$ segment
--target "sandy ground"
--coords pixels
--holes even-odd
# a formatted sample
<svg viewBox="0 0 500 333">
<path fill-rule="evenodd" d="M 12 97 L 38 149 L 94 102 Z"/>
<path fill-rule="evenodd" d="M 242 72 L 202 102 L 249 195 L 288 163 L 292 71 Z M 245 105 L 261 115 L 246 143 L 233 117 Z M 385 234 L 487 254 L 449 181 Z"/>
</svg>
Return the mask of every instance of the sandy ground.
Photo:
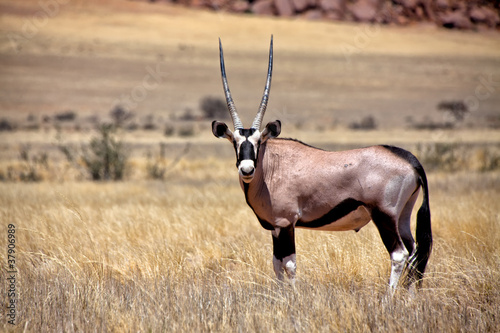
<svg viewBox="0 0 500 333">
<path fill-rule="evenodd" d="M 420 121 L 428 118 L 440 121 L 444 116 L 435 109 L 442 100 L 468 100 L 473 109 L 466 122 L 483 126 L 492 118 L 500 116 L 500 35 L 494 32 L 486 33 L 447 31 L 428 26 L 418 26 L 407 28 L 383 27 L 244 16 L 190 10 L 178 7 L 129 1 L 56 1 L 44 7 L 37 1 L 2 1 L 0 5 L 0 116 L 26 118 L 29 114 L 42 115 L 72 110 L 81 115 L 99 115 L 104 117 L 115 104 L 123 104 L 139 116 L 154 115 L 164 120 L 190 109 L 197 113 L 201 97 L 209 95 L 222 97 L 218 57 L 218 36 L 223 40 L 230 86 L 245 123 L 251 121 L 260 100 L 265 78 L 270 35 L 274 34 L 275 69 L 267 119 L 276 118 L 296 124 L 310 123 L 314 126 L 346 125 L 371 114 L 381 128 L 405 127 L 410 119 Z"/>
</svg>

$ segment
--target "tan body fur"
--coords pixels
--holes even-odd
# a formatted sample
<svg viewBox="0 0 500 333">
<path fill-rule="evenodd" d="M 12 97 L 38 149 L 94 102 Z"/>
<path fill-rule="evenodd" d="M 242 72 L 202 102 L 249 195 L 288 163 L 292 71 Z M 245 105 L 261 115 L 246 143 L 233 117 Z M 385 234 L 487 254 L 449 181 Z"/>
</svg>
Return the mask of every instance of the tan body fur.
<svg viewBox="0 0 500 333">
<path fill-rule="evenodd" d="M 299 219 L 305 222 L 321 217 L 345 199 L 350 198 L 361 201 L 366 204 L 344 218 L 318 230 L 341 231 L 346 230 L 358 230 L 370 221 L 370 207 L 385 207 L 388 213 L 396 213 L 401 211 L 408 200 L 419 188 L 415 171 L 407 162 L 389 152 L 385 148 L 377 146 L 354 150 L 335 152 L 325 151 L 308 146 L 294 140 L 272 139 L 261 145 L 254 179 L 248 188 L 248 201 L 258 217 L 268 222 L 274 227 L 284 227 L 295 224 Z M 399 187 L 403 182 L 404 186 L 398 190 L 393 187 Z M 242 188 L 244 183 L 240 181 Z"/>
</svg>

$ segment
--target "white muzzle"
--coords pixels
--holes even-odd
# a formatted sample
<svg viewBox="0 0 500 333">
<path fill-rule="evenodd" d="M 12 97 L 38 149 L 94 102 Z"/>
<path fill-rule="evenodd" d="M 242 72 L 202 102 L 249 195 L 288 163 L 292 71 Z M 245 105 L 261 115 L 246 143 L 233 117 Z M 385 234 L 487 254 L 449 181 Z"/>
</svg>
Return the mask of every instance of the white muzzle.
<svg viewBox="0 0 500 333">
<path fill-rule="evenodd" d="M 240 163 L 238 168 L 239 174 L 242 179 L 245 183 L 249 183 L 253 178 L 255 172 L 255 168 L 254 161 L 250 160 L 242 160 Z"/>
</svg>

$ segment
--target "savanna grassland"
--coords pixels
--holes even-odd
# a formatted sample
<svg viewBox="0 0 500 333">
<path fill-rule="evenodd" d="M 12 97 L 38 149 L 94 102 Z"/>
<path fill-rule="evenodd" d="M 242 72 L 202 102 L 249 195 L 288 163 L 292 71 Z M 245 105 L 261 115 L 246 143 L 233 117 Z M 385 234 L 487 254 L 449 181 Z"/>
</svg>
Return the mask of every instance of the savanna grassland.
<svg viewBox="0 0 500 333">
<path fill-rule="evenodd" d="M 301 230 L 297 231 L 298 277 L 295 288 L 275 282 L 271 263 L 272 245 L 270 233 L 260 227 L 250 209 L 246 207 L 243 195 L 233 176 L 213 175 L 209 170 L 224 170 L 230 175 L 233 167 L 221 162 L 211 162 L 205 165 L 190 168 L 188 164 L 167 182 L 151 181 L 108 183 L 80 182 L 23 184 L 0 184 L 2 220 L 15 224 L 17 232 L 18 316 L 15 328 L 2 321 L 3 330 L 52 331 L 315 331 L 436 332 L 494 332 L 499 325 L 498 306 L 500 299 L 500 239 L 498 203 L 500 199 L 500 175 L 496 173 L 466 174 L 432 174 L 430 184 L 435 244 L 423 288 L 410 299 L 405 291 L 388 301 L 385 296 L 389 271 L 389 259 L 375 227 L 371 223 L 359 232 L 326 233 Z M 6 222 L 0 231 L 6 236 Z"/>
<path fill-rule="evenodd" d="M 189 10 L 178 6 L 117 0 L 61 1 L 47 13 L 37 0 L 18 1 L 0 0 L 0 268 L 2 275 L 0 330 L 19 332 L 208 332 L 496 332 L 500 326 L 500 157 L 500 35 L 496 32 L 446 31 L 425 25 L 402 28 L 267 18 Z M 388 299 L 389 257 L 373 223 L 356 232 L 318 232 L 302 230 L 296 231 L 298 271 L 295 286 L 274 280 L 271 233 L 262 229 L 246 202 L 237 180 L 233 147 L 225 140 L 218 140 L 210 133 L 210 119 L 199 108 L 204 96 L 221 96 L 217 36 L 223 39 L 230 86 L 244 124 L 250 122 L 261 97 L 267 62 L 267 50 L 270 33 L 274 34 L 275 67 L 270 102 L 265 120 L 282 119 L 284 137 L 294 137 L 325 149 L 342 149 L 378 144 L 397 144 L 414 152 L 428 171 L 434 245 L 422 289 L 414 294 L 403 291 Z M 85 158 L 101 124 L 112 122 L 119 128 L 112 135 L 127 160 L 119 181 L 94 181 Z M 16 311 L 15 325 L 8 323 L 8 255 L 8 225 L 15 225 Z M 446 112 L 437 107 L 442 102 L 464 101 L 468 109 Z M 113 118 L 110 112 L 117 104 L 123 107 L 122 119 Z"/>
</svg>

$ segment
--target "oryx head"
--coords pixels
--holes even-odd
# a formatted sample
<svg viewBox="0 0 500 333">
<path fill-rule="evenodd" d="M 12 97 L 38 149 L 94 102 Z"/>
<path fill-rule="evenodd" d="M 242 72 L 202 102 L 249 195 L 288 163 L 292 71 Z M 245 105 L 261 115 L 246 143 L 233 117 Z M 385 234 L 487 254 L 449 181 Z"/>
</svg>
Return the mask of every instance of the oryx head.
<svg viewBox="0 0 500 333">
<path fill-rule="evenodd" d="M 263 131 L 260 130 L 261 125 L 268 101 L 272 74 L 273 52 L 273 40 L 271 35 L 267 80 L 261 103 L 257 114 L 250 128 L 244 128 L 242 123 L 239 117 L 228 86 L 225 70 L 223 52 L 220 38 L 219 40 L 221 73 L 223 86 L 228 107 L 234 126 L 234 132 L 231 131 L 225 123 L 216 121 L 212 122 L 212 130 L 214 135 L 219 138 L 225 138 L 232 142 L 236 153 L 237 161 L 236 165 L 241 178 L 246 184 L 252 181 L 258 161 L 257 161 L 260 145 L 264 143 L 267 139 L 277 137 L 281 131 L 281 124 L 279 120 L 268 123 Z"/>
</svg>

